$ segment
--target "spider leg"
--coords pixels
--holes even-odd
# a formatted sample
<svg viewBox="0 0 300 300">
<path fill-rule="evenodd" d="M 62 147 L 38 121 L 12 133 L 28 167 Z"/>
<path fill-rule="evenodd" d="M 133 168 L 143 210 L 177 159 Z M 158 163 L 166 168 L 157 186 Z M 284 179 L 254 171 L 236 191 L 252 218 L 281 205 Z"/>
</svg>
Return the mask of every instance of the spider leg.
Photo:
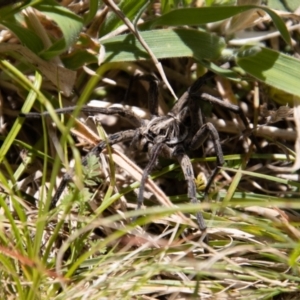
<svg viewBox="0 0 300 300">
<path fill-rule="evenodd" d="M 207 101 L 225 108 L 239 115 L 246 128 L 249 129 L 249 124 L 247 119 L 242 109 L 237 105 L 232 104 L 224 101 L 218 98 L 206 93 L 199 93 L 199 89 L 203 86 L 205 82 L 214 76 L 213 72 L 208 71 L 204 76 L 198 78 L 188 90 L 182 96 L 177 102 L 174 107 L 178 105 L 182 106 L 185 101 L 189 100 L 189 107 L 196 107 L 193 104 L 194 101 L 201 100 Z M 192 112 L 197 110 L 191 109 L 191 113 Z M 204 122 L 202 120 L 201 126 Z M 182 102 L 182 104 L 179 103 Z"/>
<path fill-rule="evenodd" d="M 158 116 L 158 79 L 153 75 L 141 75 L 143 76 L 139 76 L 138 79 L 147 81 L 149 82 L 148 97 L 148 107 L 151 115 L 154 116 Z"/>
<path fill-rule="evenodd" d="M 208 123 L 203 124 L 202 126 L 195 135 L 192 140 L 189 147 L 192 151 L 197 149 L 202 145 L 209 135 L 211 136 L 211 140 L 213 141 L 216 154 L 217 158 L 217 166 L 213 171 L 207 183 L 206 187 L 204 191 L 204 197 L 207 198 L 207 195 L 210 187 L 213 182 L 214 179 L 218 173 L 220 167 L 224 164 L 224 160 L 223 153 L 220 142 L 219 135 L 216 129 L 213 124 L 208 122 Z"/>
<path fill-rule="evenodd" d="M 241 119 L 244 124 L 245 128 L 249 129 L 249 124 L 247 119 L 243 111 L 240 106 L 229 103 L 222 100 L 218 98 L 204 92 L 200 93 L 199 92 L 199 90 L 204 83 L 215 75 L 213 73 L 209 71 L 203 76 L 197 79 L 193 84 L 188 90 L 189 100 L 189 106 L 194 108 L 196 106 L 193 103 L 199 100 L 207 101 L 211 103 L 216 104 L 229 110 L 239 115 Z M 204 123 L 202 119 L 202 123 L 201 125 Z M 190 111 L 195 111 L 194 109 Z"/>
<path fill-rule="evenodd" d="M 107 144 L 112 145 L 121 142 L 132 140 L 137 133 L 137 130 L 128 130 L 114 134 L 109 135 L 107 138 L 107 143 L 106 141 L 102 141 L 91 150 L 82 160 L 82 165 L 85 166 L 87 165 L 87 158 L 91 155 L 95 154 L 94 155 L 98 156 L 103 150 L 106 146 Z M 73 172 L 68 173 L 64 174 L 63 178 L 52 199 L 50 204 L 50 208 L 49 209 L 51 210 L 55 208 L 58 201 L 67 185 L 67 183 L 71 180 L 73 176 Z"/>
<path fill-rule="evenodd" d="M 165 145 L 161 143 L 153 145 L 153 146 L 150 153 L 149 161 L 143 172 L 142 178 L 141 179 L 139 192 L 137 204 L 137 210 L 140 209 L 143 203 L 143 196 L 145 188 L 145 184 L 150 172 L 151 172 L 154 166 L 160 152 Z"/>
<path fill-rule="evenodd" d="M 249 129 L 249 123 L 243 111 L 240 106 L 229 103 L 222 100 L 218 98 L 213 96 L 206 93 L 201 93 L 200 96 L 198 96 L 192 95 L 192 98 L 196 100 L 197 98 L 201 100 L 207 101 L 225 108 L 239 115 L 246 128 Z"/>
<path fill-rule="evenodd" d="M 158 116 L 158 81 L 155 77 L 153 81 L 152 79 L 149 83 L 148 98 L 148 105 L 150 113 L 155 116 Z"/>
<path fill-rule="evenodd" d="M 177 149 L 175 149 L 173 154 L 177 159 L 180 165 L 188 185 L 188 197 L 192 203 L 196 204 L 199 203 L 197 199 L 196 186 L 194 180 L 194 174 L 193 170 L 192 165 L 189 158 L 185 153 L 183 147 L 177 147 Z M 195 215 L 196 217 L 198 226 L 202 233 L 203 234 L 207 233 L 206 232 L 207 227 L 205 221 L 201 212 L 197 212 Z"/>
<path fill-rule="evenodd" d="M 121 107 L 110 107 L 106 108 L 100 107 L 87 106 L 83 106 L 81 110 L 81 112 L 83 112 L 89 115 L 101 114 L 110 115 L 118 115 L 122 117 L 126 118 L 136 127 L 140 127 L 144 125 L 144 120 L 142 119 L 129 109 L 125 109 Z M 41 116 L 49 116 L 49 113 L 50 112 L 46 111 L 41 113 L 36 112 L 32 112 L 24 114 L 25 113 L 19 115 L 26 118 L 41 118 Z M 71 107 L 66 107 L 57 109 L 54 111 L 58 114 L 62 114 L 69 113 L 73 112 L 76 108 L 76 106 L 69 106 Z"/>
<path fill-rule="evenodd" d="M 252 130 L 249 125 L 249 123 L 243 111 L 240 106 L 231 104 L 231 103 L 226 102 L 219 99 L 206 93 L 202 93 L 200 97 L 203 100 L 216 104 L 229 110 L 239 115 L 246 129 L 246 130 L 243 131 L 243 133 L 248 132 L 248 134 L 252 132 Z M 262 152 L 261 148 L 257 139 L 255 135 L 252 135 L 251 139 L 259 152 Z"/>
<path fill-rule="evenodd" d="M 203 84 L 212 77 L 214 76 L 214 73 L 210 72 L 208 72 L 201 77 L 200 77 L 193 83 L 191 87 L 189 87 L 185 93 L 177 100 L 173 107 L 171 111 L 174 115 L 178 115 L 183 109 L 186 105 L 190 99 L 192 95 L 196 95 L 196 94 Z"/>
</svg>

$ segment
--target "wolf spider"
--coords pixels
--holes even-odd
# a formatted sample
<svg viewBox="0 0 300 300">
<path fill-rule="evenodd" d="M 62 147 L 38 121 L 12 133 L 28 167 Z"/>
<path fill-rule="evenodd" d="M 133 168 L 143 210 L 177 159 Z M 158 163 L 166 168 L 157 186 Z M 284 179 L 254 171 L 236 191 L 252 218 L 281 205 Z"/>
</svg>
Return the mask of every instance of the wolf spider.
<svg viewBox="0 0 300 300">
<path fill-rule="evenodd" d="M 102 108 L 96 107 L 84 106 L 81 111 L 90 114 L 100 113 L 107 115 L 118 115 L 129 120 L 136 128 L 122 131 L 108 136 L 107 141 L 102 141 L 91 150 L 82 160 L 83 165 L 87 165 L 87 157 L 92 154 L 98 156 L 106 146 L 106 142 L 111 145 L 122 142 L 131 141 L 131 145 L 137 149 L 149 152 L 149 161 L 143 172 L 137 202 L 137 209 L 140 209 L 143 203 L 143 195 L 147 178 L 154 166 L 159 155 L 170 158 L 175 158 L 181 166 L 188 187 L 187 192 L 188 197 L 192 203 L 198 204 L 193 168 L 189 158 L 186 152 L 190 150 L 197 150 L 205 141 L 210 136 L 215 148 L 217 160 L 217 165 L 211 174 L 207 182 L 204 192 L 204 198 L 206 198 L 213 181 L 217 174 L 220 167 L 224 164 L 224 160 L 218 132 L 212 123 L 206 122 L 198 102 L 200 100 L 204 100 L 216 104 L 240 115 L 245 127 L 248 127 L 248 121 L 239 106 L 233 105 L 225 102 L 206 93 L 199 92 L 200 88 L 208 78 L 212 77 L 212 73 L 209 72 L 205 75 L 197 79 L 175 104 L 171 111 L 165 116 L 158 116 L 158 81 L 152 76 L 141 76 L 140 79 L 149 81 L 150 89 L 149 87 L 148 102 L 151 118 L 146 120 L 142 119 L 130 110 L 117 107 Z M 72 174 L 66 172 L 50 204 L 50 209 L 55 208 L 57 203 L 67 184 L 72 178 Z M 196 212 L 197 223 L 206 241 L 206 224 L 201 212 Z M 76 107 L 66 107 L 55 111 L 60 114 L 73 111 Z M 25 117 L 38 117 L 49 114 L 46 112 L 42 113 L 34 113 L 24 114 Z"/>
</svg>

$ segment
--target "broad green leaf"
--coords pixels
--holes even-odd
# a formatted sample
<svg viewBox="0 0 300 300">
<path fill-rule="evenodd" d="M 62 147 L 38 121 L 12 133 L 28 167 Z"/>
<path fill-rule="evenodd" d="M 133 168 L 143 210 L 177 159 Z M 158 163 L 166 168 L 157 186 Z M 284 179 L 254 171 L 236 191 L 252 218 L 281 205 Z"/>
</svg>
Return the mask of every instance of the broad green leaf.
<svg viewBox="0 0 300 300">
<path fill-rule="evenodd" d="M 58 47 L 54 45 L 52 50 L 48 50 L 44 55 L 44 57 L 50 58 L 59 54 L 64 51 L 74 43 L 78 36 L 83 26 L 83 19 L 73 13 L 67 9 L 57 4 L 57 2 L 50 0 L 46 2 L 41 2 L 37 3 L 34 7 L 39 10 L 58 24 L 63 34 L 64 39 L 64 43 L 58 42 Z"/>
<path fill-rule="evenodd" d="M 275 25 L 280 32 L 282 36 L 286 43 L 290 44 L 290 36 L 285 24 L 279 16 L 267 7 L 261 6 L 249 5 L 244 6 L 233 6 L 211 7 L 191 8 L 187 8 L 174 10 L 154 20 L 151 27 L 162 26 L 182 26 L 187 25 L 192 26 L 199 25 L 222 20 L 229 18 L 233 16 L 252 9 L 258 9 L 263 10 L 270 15 Z"/>
<path fill-rule="evenodd" d="M 31 30 L 23 25 L 25 22 L 24 15 L 19 12 L 24 8 L 24 4 L 23 6 L 19 3 L 14 5 L 10 5 L 1 9 L 0 10 L 0 23 L 10 30 L 18 38 L 20 42 L 34 52 L 37 53 L 43 50 L 44 46 L 41 39 Z"/>
<path fill-rule="evenodd" d="M 47 50 L 41 53 L 40 52 L 40 57 L 44 59 L 45 60 L 49 60 L 54 57 L 61 54 L 61 53 L 65 51 L 66 45 L 65 41 L 64 39 L 60 39 L 52 44 Z"/>
<path fill-rule="evenodd" d="M 162 30 L 145 31 L 140 33 L 143 38 L 152 50 L 155 55 L 158 59 L 177 57 L 193 57 L 200 59 L 213 60 L 219 58 L 222 50 L 225 46 L 224 39 L 208 33 L 206 32 L 202 32 L 192 29 L 178 29 L 174 30 L 170 29 L 160 29 Z M 149 55 L 132 34 L 127 34 L 104 40 L 102 43 L 106 51 L 105 62 L 109 62 L 132 61 L 144 59 L 149 59 Z"/>
<path fill-rule="evenodd" d="M 266 48 L 255 46 L 246 46 L 240 50 L 236 58 L 237 64 L 248 73 L 268 85 L 275 87 L 288 93 L 300 96 L 299 81 L 300 83 L 300 60 L 296 59 L 292 57 Z"/>
<path fill-rule="evenodd" d="M 299 7 L 299 0 L 287 0 L 283 1 L 279 0 L 268 0 L 267 2 L 269 7 L 273 9 L 284 11 L 293 12 Z"/>
<path fill-rule="evenodd" d="M 92 54 L 86 50 L 77 49 L 73 51 L 65 56 L 62 57 L 62 61 L 63 61 L 65 67 L 72 70 L 76 70 L 87 64 L 96 63 L 97 63 L 97 56 Z"/>
<path fill-rule="evenodd" d="M 72 51 L 70 51 L 61 55 L 61 59 L 62 59 L 65 67 L 71 69 L 75 70 L 87 64 L 96 63 L 97 65 L 98 61 L 99 45 L 98 41 L 92 39 L 92 37 L 86 34 L 82 33 L 81 33 Z"/>
<path fill-rule="evenodd" d="M 119 8 L 129 20 L 133 20 L 136 15 L 148 1 L 149 0 L 122 0 L 118 5 Z M 105 23 L 102 26 L 100 31 L 99 36 L 103 36 L 111 32 L 120 26 L 124 24 L 122 20 L 112 12 L 111 12 L 106 19 Z"/>
<path fill-rule="evenodd" d="M 21 43 L 29 49 L 35 53 L 38 53 L 43 50 L 44 46 L 42 41 L 35 33 L 28 29 L 19 25 L 18 25 L 16 21 L 12 19 L 8 20 L 5 20 L 2 24 L 17 36 Z"/>
</svg>

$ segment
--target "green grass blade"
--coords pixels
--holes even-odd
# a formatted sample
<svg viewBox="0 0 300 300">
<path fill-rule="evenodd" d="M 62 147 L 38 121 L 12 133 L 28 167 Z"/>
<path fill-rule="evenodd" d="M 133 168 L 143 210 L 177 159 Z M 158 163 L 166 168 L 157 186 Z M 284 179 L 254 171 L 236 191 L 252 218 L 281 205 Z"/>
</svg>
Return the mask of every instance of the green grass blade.
<svg viewBox="0 0 300 300">
<path fill-rule="evenodd" d="M 275 25 L 280 32 L 283 38 L 287 44 L 291 44 L 290 36 L 285 24 L 279 16 L 271 10 L 269 8 L 261 6 L 248 5 L 246 6 L 229 6 L 211 7 L 191 8 L 187 8 L 179 9 L 171 11 L 164 15 L 156 19 L 152 22 L 151 27 L 164 26 L 182 26 L 186 25 L 193 26 L 220 21 L 252 9 L 258 9 L 263 10 L 270 15 Z"/>
<path fill-rule="evenodd" d="M 60 6 L 56 1 L 48 0 L 46 3 L 44 2 L 39 3 L 34 6 L 37 9 L 57 23 L 61 30 L 64 38 L 63 43 L 59 41 L 53 44 L 53 46 L 44 53 L 43 52 L 43 57 L 48 59 L 59 54 L 68 48 L 74 43 L 83 27 L 83 22 L 82 18 L 76 15 L 69 10 L 64 7 Z"/>
<path fill-rule="evenodd" d="M 287 185 L 291 185 L 300 188 L 300 183 L 298 182 L 286 179 L 268 175 L 254 172 L 241 170 L 232 169 L 232 168 L 223 167 L 221 168 L 227 171 L 234 172 L 238 172 L 242 174 L 242 175 L 246 175 L 257 178 L 260 178 L 271 181 Z"/>
<path fill-rule="evenodd" d="M 5 255 L 1 253 L 0 255 L 1 267 L 1 277 L 4 282 L 5 278 L 8 282 L 11 281 L 14 283 L 16 290 L 18 294 L 18 298 L 22 300 L 24 299 L 25 300 L 26 298 L 23 292 L 24 288 L 22 286 L 21 279 L 18 273 L 17 274 L 16 266 L 13 260 L 9 258 L 8 257 L 7 252 Z M 10 249 L 6 249 L 2 244 L 1 247 L 0 252 L 5 252 L 2 250 L 6 250 L 8 252 L 12 252 Z M 6 248 L 9 248 L 8 244 Z M 4 268 L 4 273 L 3 271 Z"/>
<path fill-rule="evenodd" d="M 91 22 L 95 16 L 98 10 L 99 6 L 99 4 L 100 4 L 98 0 L 90 0 L 89 3 L 89 10 L 85 16 L 84 17 L 84 24 L 87 24 Z"/>
<path fill-rule="evenodd" d="M 225 46 L 224 39 L 208 33 L 190 29 L 164 29 L 160 30 L 146 31 L 140 33 L 143 38 L 152 50 L 155 56 L 159 59 L 174 57 L 195 57 L 203 59 L 212 60 L 217 59 L 220 55 L 222 50 Z M 101 43 L 105 46 L 106 52 L 105 62 L 110 62 L 133 61 L 143 59 L 149 59 L 149 56 L 132 34 L 124 35 L 105 40 Z"/>
<path fill-rule="evenodd" d="M 25 120 L 21 118 L 17 118 L 12 128 L 3 143 L 0 150 L 0 161 L 1 163 L 3 159 L 7 153 L 13 143 L 15 139 L 22 127 Z M 31 90 L 30 91 L 21 111 L 25 113 L 30 111 L 36 99 L 37 95 L 35 91 Z M 42 77 L 36 71 L 36 79 L 33 85 L 35 89 L 39 89 L 41 85 L 42 81 Z M 5 62 L 6 67 L 7 65 L 11 67 L 13 66 L 6 63 Z M 1 63 L 0 66 L 1 68 Z"/>
<path fill-rule="evenodd" d="M 259 80 L 271 86 L 275 87 L 288 93 L 300 96 L 299 81 L 300 83 L 300 61 L 297 59 L 270 49 L 256 46 L 246 46 L 240 50 L 236 58 L 236 61 L 239 66 L 248 73 Z"/>
<path fill-rule="evenodd" d="M 49 114 L 61 132 L 65 132 L 65 128 L 59 119 L 53 108 L 53 107 L 50 101 L 45 97 L 43 93 L 38 89 L 28 80 L 26 76 L 15 67 L 7 61 L 5 60 L 0 60 L 0 68 L 8 75 L 12 78 L 22 87 L 26 90 L 31 91 L 31 90 L 37 94 L 37 98 L 41 104 L 45 106 L 45 107 L 49 113 Z M 29 107 L 23 107 L 22 113 L 25 113 L 29 111 Z M 0 154 L 0 163 L 3 158 Z"/>
<path fill-rule="evenodd" d="M 4 198 L 0 194 L 0 205 L 4 213 L 3 215 L 5 216 L 10 225 L 10 231 L 11 233 L 18 242 L 16 245 L 16 248 L 19 249 L 22 254 L 26 253 L 25 252 L 22 241 L 22 235 L 17 225 L 12 212 L 10 210 Z M 7 194 L 12 195 L 13 195 L 13 192 L 9 186 L 9 185 L 6 179 L 0 171 L 0 181 Z"/>
<path fill-rule="evenodd" d="M 24 4 L 20 2 L 19 2 L 15 4 L 5 5 L 1 3 L 2 4 L 0 10 L 0 20 L 2 21 L 6 19 L 10 18 L 20 12 L 20 11 L 28 6 L 28 4 Z M 1 1 L 4 2 L 6 1 Z"/>
<path fill-rule="evenodd" d="M 43 50 L 44 48 L 42 41 L 35 33 L 30 30 L 19 25 L 15 20 L 11 19 L 10 20 L 6 20 L 2 22 L 2 24 L 14 33 L 22 44 L 35 53 L 37 53 Z"/>
<path fill-rule="evenodd" d="M 122 0 L 118 5 L 119 8 L 128 19 L 132 21 L 135 17 L 136 15 L 148 1 L 146 0 Z M 123 25 L 123 21 L 117 16 L 113 13 L 111 13 L 107 18 L 100 31 L 99 36 L 103 36 L 111 32 L 120 26 Z"/>
<path fill-rule="evenodd" d="M 45 156 L 47 156 L 47 159 L 52 163 L 54 162 L 53 158 L 49 156 L 48 156 L 43 152 L 37 149 L 40 148 L 36 145 L 39 145 L 39 141 L 38 144 L 33 146 L 26 143 L 20 140 L 16 139 L 13 141 L 13 145 L 15 145 L 25 149 L 33 155 L 39 158 L 44 159 L 45 159 Z M 0 141 L 4 141 L 6 137 L 2 136 L 0 136 Z"/>
</svg>

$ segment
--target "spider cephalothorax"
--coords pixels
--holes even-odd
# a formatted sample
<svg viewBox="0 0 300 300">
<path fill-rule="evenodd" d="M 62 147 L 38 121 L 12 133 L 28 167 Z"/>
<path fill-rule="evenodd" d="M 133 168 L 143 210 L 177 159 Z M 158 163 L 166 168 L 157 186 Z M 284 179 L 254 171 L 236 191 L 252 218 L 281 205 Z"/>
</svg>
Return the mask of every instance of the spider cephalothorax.
<svg viewBox="0 0 300 300">
<path fill-rule="evenodd" d="M 154 117 L 146 126 L 141 129 L 141 134 L 145 140 L 149 143 L 153 144 L 164 143 L 169 146 L 173 146 L 185 140 L 188 134 L 188 128 L 184 124 L 178 117 L 170 113 L 166 116 L 158 117 Z"/>
<path fill-rule="evenodd" d="M 214 179 L 218 172 L 218 168 L 223 165 L 224 161 L 218 133 L 212 123 L 206 122 L 200 106 L 199 102 L 204 100 L 224 107 L 236 113 L 239 113 L 246 127 L 247 121 L 244 115 L 238 106 L 226 103 L 210 95 L 201 92 L 201 87 L 208 77 L 212 77 L 211 73 L 201 78 L 197 79 L 194 83 L 181 97 L 175 104 L 172 110 L 166 116 L 158 116 L 158 93 L 157 80 L 149 80 L 149 75 L 141 78 L 150 82 L 149 99 L 149 107 L 151 118 L 147 120 L 142 119 L 135 114 L 130 110 L 118 107 L 101 108 L 97 107 L 84 106 L 81 111 L 92 115 L 98 113 L 109 115 L 118 115 L 129 120 L 136 129 L 131 129 L 112 134 L 107 137 L 107 141 L 102 141 L 91 150 L 88 155 L 92 154 L 99 155 L 106 146 L 106 143 L 112 145 L 120 142 L 131 141 L 131 145 L 140 150 L 149 152 L 149 161 L 143 172 L 137 203 L 138 210 L 142 205 L 145 183 L 159 155 L 165 156 L 177 160 L 181 167 L 188 187 L 187 195 L 192 203 L 198 203 L 193 168 L 189 158 L 186 152 L 192 150 L 197 150 L 209 136 L 213 142 L 217 158 L 217 166 L 213 171 L 207 183 L 204 193 L 205 197 Z M 54 208 L 68 182 L 72 179 L 72 174 L 66 173 L 63 178 L 52 200 L 50 209 Z M 198 226 L 202 233 L 206 233 L 206 224 L 200 211 L 196 215 Z M 73 111 L 75 107 L 68 107 L 56 110 L 57 113 L 65 113 Z M 41 117 L 40 113 L 32 113 L 24 115 L 27 117 Z M 86 156 L 81 163 L 87 164 Z M 43 115 L 49 115 L 46 111 Z"/>
</svg>

